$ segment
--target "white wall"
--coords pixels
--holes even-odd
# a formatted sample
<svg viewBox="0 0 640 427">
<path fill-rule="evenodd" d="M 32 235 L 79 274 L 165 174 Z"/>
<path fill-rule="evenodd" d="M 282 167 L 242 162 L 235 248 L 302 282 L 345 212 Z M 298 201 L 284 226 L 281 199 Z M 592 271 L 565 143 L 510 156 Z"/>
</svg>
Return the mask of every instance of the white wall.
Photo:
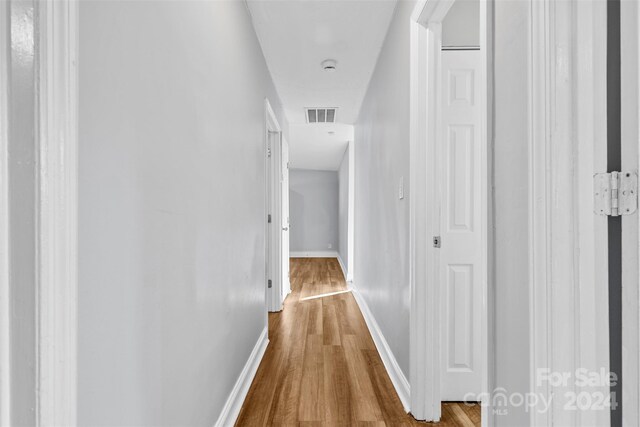
<svg viewBox="0 0 640 427">
<path fill-rule="evenodd" d="M 337 251 L 339 239 L 338 210 L 338 173 L 334 171 L 323 171 L 296 169 L 291 169 L 289 177 L 290 201 L 290 251 L 293 256 L 301 252 Z"/>
<path fill-rule="evenodd" d="M 266 323 L 264 260 L 264 97 L 279 113 L 280 107 L 244 2 L 232 1 L 89 1 L 80 3 L 79 246 L 79 332 L 78 425 L 207 426 L 213 425 Z"/>
<path fill-rule="evenodd" d="M 339 236 L 338 253 L 343 264 L 344 268 L 348 268 L 349 257 L 348 256 L 348 238 L 349 216 L 349 151 L 348 147 L 345 151 L 338 173 L 339 187 Z"/>
<path fill-rule="evenodd" d="M 480 0 L 456 0 L 451 7 L 444 20 L 442 26 L 442 47 L 475 47 L 479 46 L 480 31 L 479 26 Z"/>
<path fill-rule="evenodd" d="M 400 178 L 404 176 L 405 194 L 409 194 L 409 20 L 415 1 L 399 1 L 366 95 L 355 128 L 355 286 L 366 301 L 405 376 L 409 378 L 409 326 L 410 304 L 409 271 L 409 200 L 397 198 Z"/>
</svg>

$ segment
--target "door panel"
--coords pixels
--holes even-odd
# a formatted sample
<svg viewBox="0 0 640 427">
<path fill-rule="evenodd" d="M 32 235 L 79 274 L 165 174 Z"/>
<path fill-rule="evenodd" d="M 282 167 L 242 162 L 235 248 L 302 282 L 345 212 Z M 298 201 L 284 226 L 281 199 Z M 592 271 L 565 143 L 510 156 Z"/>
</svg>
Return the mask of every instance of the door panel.
<svg viewBox="0 0 640 427">
<path fill-rule="evenodd" d="M 446 334 L 454 339 L 449 339 L 448 358 L 446 367 L 449 371 L 460 372 L 470 372 L 473 368 L 473 291 L 473 265 L 448 265 L 447 286 L 448 314 L 449 318 L 447 322 L 448 328 Z"/>
<path fill-rule="evenodd" d="M 474 164 L 473 139 L 474 127 L 469 125 L 449 125 L 448 163 L 448 189 L 447 193 L 448 227 L 449 231 L 472 232 L 473 210 L 473 198 Z"/>
<path fill-rule="evenodd" d="M 442 401 L 463 401 L 468 393 L 479 394 L 482 389 L 482 356 L 481 352 L 482 290 L 481 276 L 482 244 L 480 208 L 481 204 L 481 155 L 480 134 L 481 112 L 477 104 L 480 73 L 481 51 L 442 51 L 442 91 L 442 140 L 438 149 L 442 164 L 441 199 L 441 224 L 440 283 L 442 287 L 443 312 L 443 325 L 441 337 L 442 379 Z"/>
</svg>

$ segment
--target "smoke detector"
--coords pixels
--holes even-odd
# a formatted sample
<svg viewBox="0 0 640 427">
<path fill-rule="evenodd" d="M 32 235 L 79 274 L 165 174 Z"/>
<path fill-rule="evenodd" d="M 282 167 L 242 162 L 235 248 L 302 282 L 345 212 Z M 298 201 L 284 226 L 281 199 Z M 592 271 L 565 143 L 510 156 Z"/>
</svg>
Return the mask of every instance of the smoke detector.
<svg viewBox="0 0 640 427">
<path fill-rule="evenodd" d="M 337 63 L 335 60 L 331 59 L 327 59 L 322 62 L 321 65 L 324 71 L 329 72 L 334 72 L 336 69 Z"/>
<path fill-rule="evenodd" d="M 307 123 L 335 123 L 336 117 L 337 108 L 306 108 L 306 115 Z"/>
</svg>

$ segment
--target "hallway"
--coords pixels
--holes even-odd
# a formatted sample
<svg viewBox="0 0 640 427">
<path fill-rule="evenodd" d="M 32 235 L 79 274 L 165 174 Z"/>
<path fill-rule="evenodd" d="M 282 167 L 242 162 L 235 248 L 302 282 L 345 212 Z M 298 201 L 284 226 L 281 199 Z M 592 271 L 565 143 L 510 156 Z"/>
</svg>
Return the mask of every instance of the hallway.
<svg viewBox="0 0 640 427">
<path fill-rule="evenodd" d="M 347 290 L 344 278 L 337 260 L 333 258 L 292 258 L 291 263 L 291 280 L 292 292 L 287 298 L 282 312 L 269 314 L 269 345 L 238 418 L 236 426 L 279 425 L 352 425 L 362 422 L 377 426 L 417 425 L 421 424 L 405 413 L 381 360 L 354 297 Z M 443 404 L 441 426 L 469 426 L 480 425 L 480 407 L 456 403 Z"/>
</svg>

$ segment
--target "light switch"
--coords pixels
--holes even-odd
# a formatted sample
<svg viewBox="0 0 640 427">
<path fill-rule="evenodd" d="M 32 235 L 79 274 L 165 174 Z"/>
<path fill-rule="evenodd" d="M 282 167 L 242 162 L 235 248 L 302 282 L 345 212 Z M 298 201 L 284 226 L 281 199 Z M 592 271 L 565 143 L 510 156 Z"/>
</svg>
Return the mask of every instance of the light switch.
<svg viewBox="0 0 640 427">
<path fill-rule="evenodd" d="M 403 176 L 400 177 L 399 190 L 399 194 L 398 192 L 399 199 L 403 199 L 404 197 L 404 180 Z"/>
</svg>

